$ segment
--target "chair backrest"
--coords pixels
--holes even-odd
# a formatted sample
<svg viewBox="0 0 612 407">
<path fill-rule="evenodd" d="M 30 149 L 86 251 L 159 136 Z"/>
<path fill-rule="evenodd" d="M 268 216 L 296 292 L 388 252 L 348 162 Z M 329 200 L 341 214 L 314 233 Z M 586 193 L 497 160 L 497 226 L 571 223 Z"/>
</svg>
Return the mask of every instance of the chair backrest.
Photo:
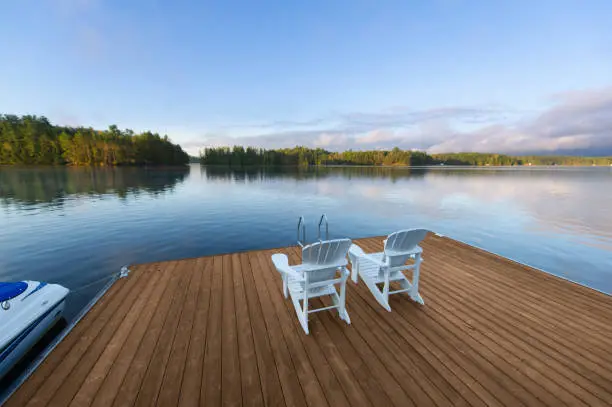
<svg viewBox="0 0 612 407">
<path fill-rule="evenodd" d="M 328 280 L 334 278 L 337 268 L 347 265 L 347 257 L 348 251 L 352 243 L 350 239 L 334 239 L 336 240 L 321 241 L 305 246 L 302 250 L 302 264 L 309 266 L 304 271 L 309 282 L 314 282 Z"/>
<path fill-rule="evenodd" d="M 385 241 L 384 254 L 384 261 L 391 267 L 398 267 L 404 265 L 410 256 L 410 252 L 414 250 L 421 241 L 426 237 L 428 230 L 422 229 L 409 229 L 391 233 Z"/>
</svg>

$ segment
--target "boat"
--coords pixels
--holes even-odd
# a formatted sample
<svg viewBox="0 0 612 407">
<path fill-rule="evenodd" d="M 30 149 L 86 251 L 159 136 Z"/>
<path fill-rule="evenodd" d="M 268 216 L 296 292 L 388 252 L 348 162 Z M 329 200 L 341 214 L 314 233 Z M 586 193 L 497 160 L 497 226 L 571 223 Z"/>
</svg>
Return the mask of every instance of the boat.
<svg viewBox="0 0 612 407">
<path fill-rule="evenodd" d="M 4 377 L 27 353 L 62 317 L 65 305 L 65 300 L 70 290 L 60 285 L 28 280 L 17 282 L 0 282 L 0 379 Z"/>
</svg>

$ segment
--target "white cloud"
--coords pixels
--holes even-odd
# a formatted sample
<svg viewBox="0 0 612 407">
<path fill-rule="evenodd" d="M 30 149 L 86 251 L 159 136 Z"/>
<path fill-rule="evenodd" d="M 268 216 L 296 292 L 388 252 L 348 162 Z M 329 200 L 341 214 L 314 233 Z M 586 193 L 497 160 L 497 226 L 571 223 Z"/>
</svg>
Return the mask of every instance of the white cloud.
<svg viewBox="0 0 612 407">
<path fill-rule="evenodd" d="M 328 118 L 297 122 L 283 121 L 255 126 L 255 130 L 285 128 L 286 129 L 242 137 L 220 136 L 206 137 L 188 142 L 185 146 L 235 145 L 250 145 L 267 148 L 290 147 L 297 145 L 326 148 L 331 150 L 391 148 L 397 146 L 402 148 L 427 150 L 432 153 L 451 152 L 550 153 L 612 154 L 612 88 L 569 92 L 553 96 L 553 105 L 537 114 L 524 114 L 513 120 L 508 119 L 517 116 L 517 111 L 495 107 L 451 107 L 423 110 L 396 108 L 376 113 L 355 113 L 343 114 Z"/>
<path fill-rule="evenodd" d="M 348 141 L 347 136 L 343 134 L 321 133 L 315 139 L 313 143 L 314 147 L 328 148 L 332 148 L 337 146 L 340 147 L 345 145 Z"/>
<path fill-rule="evenodd" d="M 364 135 L 356 136 L 355 141 L 358 145 L 361 144 L 369 145 L 378 144 L 387 144 L 387 143 L 397 139 L 397 137 L 394 132 L 386 130 L 374 130 Z"/>
</svg>

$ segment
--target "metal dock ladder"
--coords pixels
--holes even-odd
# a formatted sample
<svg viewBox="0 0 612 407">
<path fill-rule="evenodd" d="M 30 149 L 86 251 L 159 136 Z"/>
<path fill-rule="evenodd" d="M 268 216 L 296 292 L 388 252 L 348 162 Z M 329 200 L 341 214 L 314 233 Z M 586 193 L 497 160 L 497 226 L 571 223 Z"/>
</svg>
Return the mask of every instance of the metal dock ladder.
<svg viewBox="0 0 612 407">
<path fill-rule="evenodd" d="M 306 239 L 306 222 L 304 216 L 300 216 L 298 220 L 297 229 L 297 242 L 300 247 L 303 247 L 307 244 Z M 321 236 L 321 229 L 324 224 L 325 227 L 325 240 L 329 240 L 329 226 L 328 219 L 325 213 L 321 215 L 318 225 L 317 241 L 322 241 Z"/>
</svg>

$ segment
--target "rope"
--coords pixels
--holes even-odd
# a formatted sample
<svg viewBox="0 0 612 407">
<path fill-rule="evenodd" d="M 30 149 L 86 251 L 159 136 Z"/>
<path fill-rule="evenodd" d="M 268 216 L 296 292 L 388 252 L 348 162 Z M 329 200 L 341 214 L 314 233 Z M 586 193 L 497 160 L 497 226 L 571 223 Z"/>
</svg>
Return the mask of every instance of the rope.
<svg viewBox="0 0 612 407">
<path fill-rule="evenodd" d="M 100 284 L 103 282 L 107 282 L 111 280 L 112 279 L 117 277 L 117 273 L 114 273 L 109 276 L 106 276 L 86 284 L 77 288 L 71 289 L 70 290 L 70 294 L 72 294 L 78 292 L 95 285 Z"/>
</svg>

